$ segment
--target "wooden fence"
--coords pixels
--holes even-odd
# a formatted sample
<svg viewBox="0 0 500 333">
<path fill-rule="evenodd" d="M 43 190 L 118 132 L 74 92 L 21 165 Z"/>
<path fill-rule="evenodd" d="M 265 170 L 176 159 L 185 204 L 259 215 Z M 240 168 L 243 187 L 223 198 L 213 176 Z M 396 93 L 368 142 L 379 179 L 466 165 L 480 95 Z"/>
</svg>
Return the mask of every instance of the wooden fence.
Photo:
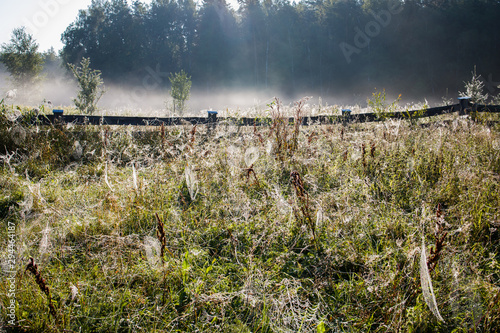
<svg viewBox="0 0 500 333">
<path fill-rule="evenodd" d="M 61 110 L 54 110 L 54 114 L 50 115 L 39 115 L 38 120 L 40 124 L 71 123 L 77 125 L 121 125 L 144 126 L 171 126 L 180 125 L 188 123 L 192 124 L 216 126 L 218 122 L 230 122 L 233 124 L 241 126 L 266 126 L 272 123 L 271 118 L 248 117 L 237 118 L 231 117 L 217 117 L 217 111 L 208 111 L 208 117 L 170 117 L 166 118 L 156 117 L 138 117 L 104 116 L 64 115 Z M 489 112 L 496 113 L 500 112 L 500 105 L 485 105 L 471 104 L 469 98 L 459 98 L 459 103 L 453 105 L 408 111 L 394 112 L 389 112 L 381 114 L 371 113 L 352 114 L 350 110 L 342 109 L 342 115 L 323 115 L 302 117 L 302 125 L 318 124 L 355 123 L 363 123 L 380 121 L 386 119 L 415 119 L 434 116 L 456 112 L 462 115 L 468 114 L 473 115 L 477 112 Z M 294 118 L 289 118 L 290 123 L 294 121 Z"/>
</svg>

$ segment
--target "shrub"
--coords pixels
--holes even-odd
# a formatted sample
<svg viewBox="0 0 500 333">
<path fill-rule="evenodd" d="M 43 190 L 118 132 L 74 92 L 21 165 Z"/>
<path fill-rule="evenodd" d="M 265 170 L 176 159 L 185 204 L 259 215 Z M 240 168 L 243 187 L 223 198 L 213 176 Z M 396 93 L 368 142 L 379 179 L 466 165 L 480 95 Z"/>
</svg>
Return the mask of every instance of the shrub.
<svg viewBox="0 0 500 333">
<path fill-rule="evenodd" d="M 185 103 L 189 98 L 192 81 L 191 83 L 191 77 L 186 74 L 182 69 L 180 73 L 170 74 L 169 78 L 171 85 L 171 89 L 170 94 L 174 100 L 173 104 L 174 108 L 174 113 L 178 110 L 179 114 L 183 115 L 182 114 L 185 109 Z"/>
<path fill-rule="evenodd" d="M 387 100 L 385 89 L 381 92 L 376 92 L 372 93 L 372 99 L 367 100 L 368 105 L 374 112 L 377 116 L 378 119 L 384 120 L 390 117 L 392 113 L 396 111 L 397 105 L 401 98 L 401 95 L 389 105 L 386 104 L 386 98 Z"/>
<path fill-rule="evenodd" d="M 92 70 L 90 67 L 90 58 L 83 58 L 80 64 L 82 67 L 76 67 L 72 64 L 68 64 L 69 67 L 77 80 L 80 90 L 76 99 L 73 99 L 75 105 L 81 112 L 91 114 L 97 110 L 97 103 L 105 91 L 99 88 L 103 83 L 101 76 L 101 72 L 98 70 Z"/>
<path fill-rule="evenodd" d="M 472 103 L 481 104 L 486 104 L 488 99 L 488 94 L 484 94 L 484 84 L 482 80 L 481 75 L 477 75 L 476 71 L 476 67 L 473 68 L 475 69 L 471 72 L 472 76 L 471 80 L 469 82 L 465 82 L 465 92 L 461 92 L 458 94 L 462 97 L 470 97 Z"/>
</svg>

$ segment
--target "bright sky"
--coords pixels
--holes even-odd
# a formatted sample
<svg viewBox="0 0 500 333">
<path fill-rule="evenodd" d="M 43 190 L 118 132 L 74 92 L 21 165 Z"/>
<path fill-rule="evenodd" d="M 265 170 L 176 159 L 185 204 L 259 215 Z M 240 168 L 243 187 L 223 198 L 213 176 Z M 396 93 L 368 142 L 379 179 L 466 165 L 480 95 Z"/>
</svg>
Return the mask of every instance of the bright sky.
<svg viewBox="0 0 500 333">
<path fill-rule="evenodd" d="M 12 30 L 23 26 L 27 28 L 28 33 L 32 34 L 39 45 L 39 51 L 46 51 L 52 46 L 58 52 L 63 46 L 61 39 L 61 35 L 71 23 L 75 21 L 78 15 L 79 9 L 86 9 L 91 4 L 91 0 L 21 0 L 17 1 L 7 0 L 0 0 L 0 20 L 1 24 L 0 37 L 0 45 L 10 41 Z M 143 3 L 151 3 L 151 0 L 142 0 Z M 236 3 L 236 0 L 230 0 L 229 3 Z M 127 1 L 131 4 L 131 0 Z"/>
</svg>

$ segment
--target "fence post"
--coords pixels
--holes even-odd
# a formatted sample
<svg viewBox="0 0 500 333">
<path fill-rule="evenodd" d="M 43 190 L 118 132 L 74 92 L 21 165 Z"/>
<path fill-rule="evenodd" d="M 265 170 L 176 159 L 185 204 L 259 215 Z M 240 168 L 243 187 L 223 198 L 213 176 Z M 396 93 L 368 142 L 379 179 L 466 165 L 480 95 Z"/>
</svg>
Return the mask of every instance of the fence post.
<svg viewBox="0 0 500 333">
<path fill-rule="evenodd" d="M 57 122 L 61 123 L 63 122 L 63 118 L 62 118 L 64 110 L 60 109 L 53 109 L 54 121 L 54 123 L 58 123 Z"/>
<path fill-rule="evenodd" d="M 208 113 L 208 121 L 207 125 L 212 129 L 215 129 L 217 121 L 217 111 L 207 111 Z"/>
<path fill-rule="evenodd" d="M 343 123 L 349 123 L 351 120 L 351 114 L 352 110 L 348 109 L 342 109 L 341 112 L 342 110 Z"/>
<path fill-rule="evenodd" d="M 466 115 L 471 105 L 470 100 L 472 99 L 469 97 L 460 97 L 458 98 L 460 107 L 459 114 L 460 116 L 465 115 Z"/>
</svg>

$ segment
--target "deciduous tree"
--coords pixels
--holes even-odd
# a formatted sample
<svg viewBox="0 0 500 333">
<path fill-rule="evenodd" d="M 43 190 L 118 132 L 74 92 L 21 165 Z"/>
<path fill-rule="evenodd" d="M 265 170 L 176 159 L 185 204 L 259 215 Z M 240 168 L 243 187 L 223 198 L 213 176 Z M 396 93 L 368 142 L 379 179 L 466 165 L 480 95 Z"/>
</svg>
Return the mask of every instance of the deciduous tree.
<svg viewBox="0 0 500 333">
<path fill-rule="evenodd" d="M 0 61 L 3 63 L 18 86 L 24 88 L 34 84 L 40 78 L 40 74 L 43 68 L 43 56 L 38 50 L 38 45 L 32 35 L 27 32 L 24 27 L 14 29 L 9 43 L 3 44 L 1 48 Z"/>
</svg>

